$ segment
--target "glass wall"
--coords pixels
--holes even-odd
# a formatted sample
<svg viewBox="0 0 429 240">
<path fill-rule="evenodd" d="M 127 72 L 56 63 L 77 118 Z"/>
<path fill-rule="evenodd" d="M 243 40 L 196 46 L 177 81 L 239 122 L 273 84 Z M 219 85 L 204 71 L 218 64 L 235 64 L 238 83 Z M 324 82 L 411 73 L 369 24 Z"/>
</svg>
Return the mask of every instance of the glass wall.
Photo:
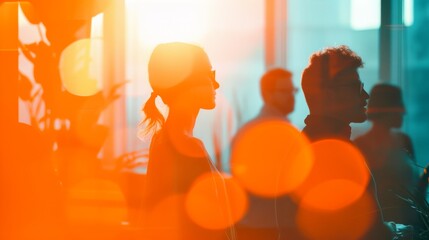
<svg viewBox="0 0 429 240">
<path fill-rule="evenodd" d="M 403 86 L 405 102 L 407 109 L 406 119 L 404 128 L 410 135 L 415 145 L 416 156 L 419 164 L 424 166 L 428 164 L 429 154 L 429 149 L 427 148 L 429 127 L 427 123 L 429 118 L 429 96 L 427 93 L 429 86 L 428 78 L 429 74 L 429 49 L 427 43 L 429 40 L 429 32 L 427 29 L 429 22 L 429 2 L 422 0 L 414 0 L 412 5 L 413 17 L 413 24 L 404 30 L 403 47 L 403 71 L 404 79 Z"/>
</svg>

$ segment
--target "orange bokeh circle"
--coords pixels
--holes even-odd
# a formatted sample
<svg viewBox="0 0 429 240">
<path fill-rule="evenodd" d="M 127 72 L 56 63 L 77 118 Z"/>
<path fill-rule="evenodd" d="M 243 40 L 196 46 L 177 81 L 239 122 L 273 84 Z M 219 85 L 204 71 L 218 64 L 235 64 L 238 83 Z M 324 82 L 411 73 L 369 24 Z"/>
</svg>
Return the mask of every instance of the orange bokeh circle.
<svg viewBox="0 0 429 240">
<path fill-rule="evenodd" d="M 283 120 L 275 119 L 254 121 L 241 129 L 233 143 L 231 158 L 231 168 L 233 174 L 247 190 L 257 195 L 267 197 L 276 197 L 291 192 L 305 180 L 312 167 L 312 163 L 313 159 L 310 144 L 306 137 L 302 134 L 293 126 Z"/>
<path fill-rule="evenodd" d="M 323 210 L 334 210 L 346 207 L 361 197 L 367 188 L 369 180 L 369 172 L 363 156 L 351 143 L 339 140 L 329 139 L 313 142 L 312 146 L 314 157 L 314 164 L 310 173 L 305 181 L 293 194 L 294 198 L 296 199 L 305 207 Z"/>
<path fill-rule="evenodd" d="M 247 196 L 244 190 L 234 179 L 225 175 L 214 172 L 202 175 L 195 181 L 186 196 L 185 205 L 187 214 L 195 223 L 204 228 L 209 229 L 224 229 L 230 227 L 241 219 L 247 211 L 248 203 Z"/>
</svg>

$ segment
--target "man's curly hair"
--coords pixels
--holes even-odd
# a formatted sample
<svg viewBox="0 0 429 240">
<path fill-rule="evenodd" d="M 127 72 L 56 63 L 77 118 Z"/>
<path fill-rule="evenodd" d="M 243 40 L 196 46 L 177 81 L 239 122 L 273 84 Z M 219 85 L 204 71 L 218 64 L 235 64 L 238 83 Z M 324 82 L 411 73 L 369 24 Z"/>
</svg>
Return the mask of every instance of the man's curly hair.
<svg viewBox="0 0 429 240">
<path fill-rule="evenodd" d="M 335 47 L 329 47 L 317 52 L 313 53 L 310 57 L 308 66 L 304 70 L 302 74 L 301 85 L 309 108 L 312 109 L 316 105 L 319 100 L 320 94 L 324 87 L 335 85 L 336 84 L 335 77 L 344 72 L 357 69 L 363 67 L 363 62 L 361 58 L 346 45 L 342 45 Z"/>
</svg>

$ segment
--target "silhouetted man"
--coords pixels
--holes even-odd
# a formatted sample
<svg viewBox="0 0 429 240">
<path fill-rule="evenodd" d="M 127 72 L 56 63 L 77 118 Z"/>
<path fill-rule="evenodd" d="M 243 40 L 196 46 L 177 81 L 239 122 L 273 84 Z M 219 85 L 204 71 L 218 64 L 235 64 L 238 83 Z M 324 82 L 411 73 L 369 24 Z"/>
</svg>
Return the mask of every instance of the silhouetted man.
<svg viewBox="0 0 429 240">
<path fill-rule="evenodd" d="M 349 126 L 351 122 L 360 123 L 366 121 L 366 109 L 368 94 L 364 89 L 357 70 L 364 66 L 361 58 L 344 45 L 336 48 L 328 48 L 320 52 L 316 52 L 311 56 L 309 64 L 302 74 L 302 87 L 310 112 L 305 121 L 306 126 L 302 131 L 312 140 L 316 140 L 326 138 L 338 138 L 346 140 L 350 139 L 351 128 Z"/>
<path fill-rule="evenodd" d="M 302 87 L 310 112 L 305 121 L 306 126 L 304 127 L 303 132 L 313 142 L 325 139 L 339 139 L 350 143 L 351 130 L 350 123 L 359 123 L 363 122 L 367 119 L 366 112 L 366 107 L 369 96 L 363 87 L 358 71 L 363 65 L 362 59 L 355 53 L 346 46 L 339 46 L 337 47 L 330 47 L 315 53 L 310 58 L 309 64 L 304 70 L 302 76 Z M 360 206 L 365 202 L 363 196 L 350 206 L 341 210 L 345 214 L 337 214 L 347 217 L 343 220 L 349 225 L 357 225 L 364 224 L 365 219 L 369 214 L 373 214 L 374 223 L 362 238 L 367 239 L 392 239 L 390 230 L 383 224 L 383 220 L 381 214 L 376 206 L 376 197 L 372 189 L 375 184 L 370 182 L 367 192 L 369 196 L 373 199 L 373 209 L 368 210 L 368 212 L 356 212 L 353 208 Z M 323 219 L 322 215 L 314 214 L 315 221 L 329 225 L 329 220 Z M 354 169 L 345 169 L 342 171 L 352 173 Z M 349 216 L 356 214 L 360 216 Z"/>
</svg>

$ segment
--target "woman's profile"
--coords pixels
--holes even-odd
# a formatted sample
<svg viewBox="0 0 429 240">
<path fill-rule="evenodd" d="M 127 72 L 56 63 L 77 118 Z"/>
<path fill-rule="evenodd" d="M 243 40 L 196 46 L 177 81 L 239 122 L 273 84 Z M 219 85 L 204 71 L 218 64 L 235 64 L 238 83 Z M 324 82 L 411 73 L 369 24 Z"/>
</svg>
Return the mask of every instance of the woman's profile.
<svg viewBox="0 0 429 240">
<path fill-rule="evenodd" d="M 200 109 L 213 109 L 215 105 L 215 90 L 219 88 L 211 64 L 207 55 L 201 47 L 186 43 L 174 42 L 161 44 L 155 47 L 150 58 L 148 66 L 149 81 L 153 91 L 143 108 L 145 118 L 142 123 L 146 126 L 146 132 L 154 132 L 151 142 L 147 172 L 146 197 L 146 209 L 150 235 L 157 239 L 231 239 L 231 229 L 211 229 L 205 228 L 190 218 L 185 206 L 186 195 L 196 180 L 205 174 L 220 174 L 212 163 L 202 142 L 193 136 L 193 129 Z M 160 97 L 169 110 L 166 118 L 160 113 L 155 103 L 156 97 Z"/>
</svg>

